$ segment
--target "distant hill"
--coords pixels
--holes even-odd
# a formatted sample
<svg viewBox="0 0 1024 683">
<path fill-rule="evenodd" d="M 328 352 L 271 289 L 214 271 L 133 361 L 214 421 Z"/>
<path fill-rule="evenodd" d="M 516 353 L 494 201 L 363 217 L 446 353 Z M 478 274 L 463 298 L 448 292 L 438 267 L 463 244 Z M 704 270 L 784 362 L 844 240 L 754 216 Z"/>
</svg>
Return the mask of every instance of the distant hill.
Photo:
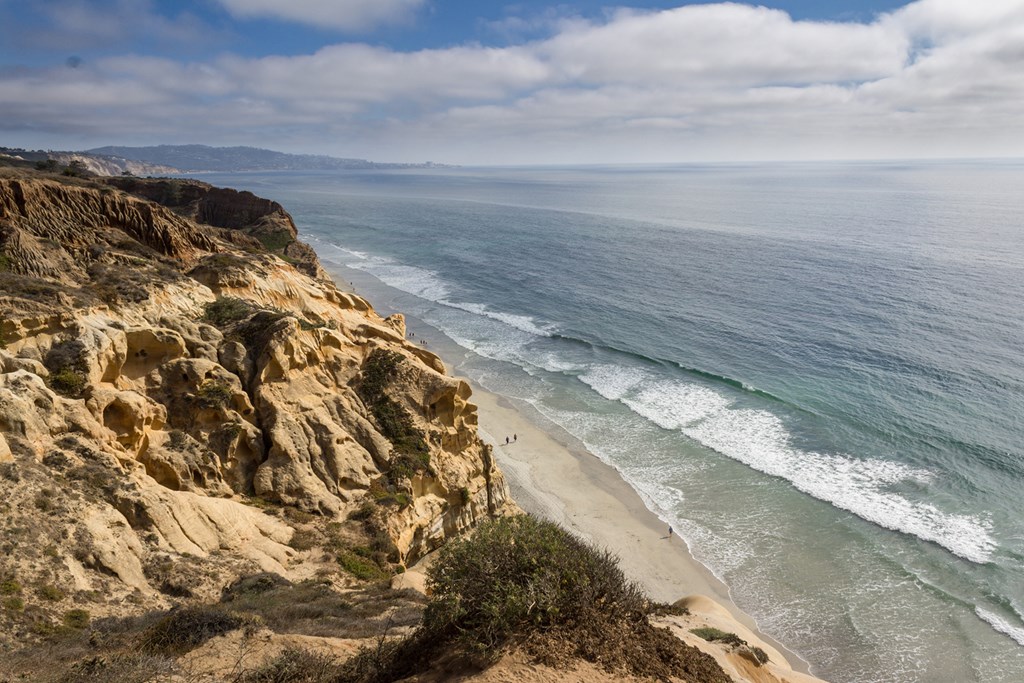
<svg viewBox="0 0 1024 683">
<path fill-rule="evenodd" d="M 79 152 L 44 150 L 27 150 L 19 148 L 0 147 L 0 165 L 33 167 L 38 163 L 52 160 L 59 167 L 67 167 L 73 162 L 78 162 L 90 173 L 102 176 L 112 176 L 127 173 L 137 175 L 163 175 L 180 172 L 178 168 L 162 164 L 147 163 L 114 155 L 94 154 L 86 152 Z"/>
<path fill-rule="evenodd" d="M 260 170 L 325 170 L 348 169 L 412 168 L 432 167 L 436 165 L 429 162 L 421 164 L 398 164 L 370 162 L 362 159 L 340 158 L 321 155 L 291 154 L 253 147 L 214 147 L 203 145 L 160 145 L 145 147 L 108 146 L 87 150 L 86 154 L 124 158 L 144 163 L 172 167 L 186 171 L 222 171 L 226 172 Z"/>
</svg>

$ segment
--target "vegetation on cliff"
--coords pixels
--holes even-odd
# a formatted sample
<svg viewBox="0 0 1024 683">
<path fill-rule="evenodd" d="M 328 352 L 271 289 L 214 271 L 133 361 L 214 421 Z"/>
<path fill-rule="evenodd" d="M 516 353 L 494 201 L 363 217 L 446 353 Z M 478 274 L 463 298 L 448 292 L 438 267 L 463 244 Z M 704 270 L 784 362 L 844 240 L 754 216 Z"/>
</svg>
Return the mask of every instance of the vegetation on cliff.
<svg viewBox="0 0 1024 683">
<path fill-rule="evenodd" d="M 219 602 L 184 606 L 134 617 L 102 620 L 52 634 L 48 651 L 52 670 L 38 681 L 157 681 L 172 673 L 184 681 L 202 680 L 189 653 L 223 651 L 224 658 L 255 657 L 260 644 L 277 639 L 286 645 L 256 667 L 232 664 L 219 680 L 241 683 L 386 683 L 435 672 L 458 672 L 464 676 L 486 668 L 513 650 L 554 671 L 568 671 L 580 660 L 591 662 L 614 677 L 718 683 L 729 680 L 712 658 L 650 624 L 648 616 L 657 610 L 621 572 L 614 557 L 579 540 L 556 525 L 520 515 L 486 523 L 470 537 L 447 544 L 428 571 L 429 599 L 409 590 L 394 590 L 372 583 L 341 593 L 325 581 L 290 582 L 272 573 L 242 577 L 223 590 Z M 301 646 L 294 636 L 342 638 L 369 643 L 351 656 L 339 656 Z M 20 653 L 25 663 L 39 653 Z"/>
<path fill-rule="evenodd" d="M 682 643 L 667 631 L 653 627 L 647 618 L 654 608 L 636 585 L 625 578 L 613 556 L 585 543 L 557 525 L 525 516 L 494 520 L 481 526 L 471 537 L 454 541 L 442 548 L 428 571 L 429 601 L 419 628 L 407 637 L 366 649 L 343 667 L 338 682 L 385 683 L 426 671 L 443 659 L 446 667 L 482 668 L 496 661 L 506 650 L 521 648 L 537 661 L 554 666 L 570 666 L 577 658 L 592 662 L 609 671 L 668 681 L 673 677 L 717 683 L 729 680 L 712 658 Z"/>
</svg>

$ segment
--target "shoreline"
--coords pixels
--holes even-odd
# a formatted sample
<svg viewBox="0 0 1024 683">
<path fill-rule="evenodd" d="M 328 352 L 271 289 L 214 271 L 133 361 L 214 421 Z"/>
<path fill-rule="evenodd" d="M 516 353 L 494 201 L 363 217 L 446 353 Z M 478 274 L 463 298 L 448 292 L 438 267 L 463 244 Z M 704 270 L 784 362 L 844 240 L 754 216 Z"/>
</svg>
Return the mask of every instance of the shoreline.
<svg viewBox="0 0 1024 683">
<path fill-rule="evenodd" d="M 514 500 L 526 512 L 555 522 L 597 546 L 611 551 L 618 557 L 620 566 L 629 579 L 636 581 L 653 600 L 670 604 L 685 598 L 702 595 L 725 609 L 734 621 L 782 655 L 794 672 L 811 676 L 809 664 L 780 642 L 761 631 L 756 621 L 732 602 L 728 586 L 692 555 L 685 539 L 677 534 L 668 535 L 668 525 L 646 506 L 642 498 L 615 469 L 590 452 L 572 436 L 554 425 L 542 426 L 543 416 L 525 415 L 531 408 L 507 397 L 489 391 L 463 377 L 474 389 L 469 400 L 477 405 L 480 419 L 478 431 L 482 439 L 493 446 L 497 463 L 504 473 Z M 516 441 L 505 445 L 505 434 L 518 436 Z"/>
<path fill-rule="evenodd" d="M 651 599 L 669 604 L 698 595 L 710 599 L 709 612 L 694 611 L 703 616 L 728 612 L 727 624 L 751 642 L 755 641 L 781 655 L 796 678 L 813 681 L 809 663 L 776 639 L 761 631 L 756 621 L 733 602 L 729 587 L 693 556 L 685 539 L 677 534 L 668 537 L 668 525 L 646 506 L 639 493 L 611 466 L 589 451 L 578 439 L 542 416 L 530 405 L 488 390 L 459 372 L 458 356 L 470 353 L 430 324 L 382 302 L 370 301 L 380 313 L 402 313 L 415 342 L 442 358 L 448 373 L 466 381 L 474 391 L 469 400 L 478 407 L 480 439 L 493 446 L 496 460 L 504 474 L 514 501 L 526 512 L 555 522 L 593 544 L 615 553 L 626 577 L 638 583 Z M 329 258 L 320 257 L 322 265 L 341 290 L 359 294 L 361 278 L 374 276 L 350 269 Z M 504 437 L 518 435 L 518 440 L 506 446 Z"/>
</svg>

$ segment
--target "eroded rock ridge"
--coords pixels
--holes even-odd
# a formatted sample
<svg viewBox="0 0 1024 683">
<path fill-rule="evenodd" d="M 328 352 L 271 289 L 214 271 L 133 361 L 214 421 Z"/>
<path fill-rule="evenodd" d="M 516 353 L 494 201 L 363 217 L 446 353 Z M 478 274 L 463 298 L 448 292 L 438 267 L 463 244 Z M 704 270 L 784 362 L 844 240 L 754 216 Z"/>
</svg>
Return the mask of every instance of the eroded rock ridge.
<svg viewBox="0 0 1024 683">
<path fill-rule="evenodd" d="M 476 432 L 477 417 L 467 383 L 447 375 L 441 359 L 407 340 L 401 315 L 382 319 L 363 298 L 340 290 L 326 277 L 312 249 L 298 241 L 293 219 L 275 202 L 190 181 L 113 178 L 103 183 L 10 173 L 0 177 L 0 507 L 4 532 L 0 574 L 82 595 L 103 594 L 94 611 L 116 613 L 118 604 L 166 604 L 173 596 L 215 589 L 243 571 L 293 572 L 302 546 L 293 542 L 295 518 L 368 519 L 378 526 L 389 562 L 402 567 L 480 520 L 514 510 L 502 477 Z"/>
</svg>

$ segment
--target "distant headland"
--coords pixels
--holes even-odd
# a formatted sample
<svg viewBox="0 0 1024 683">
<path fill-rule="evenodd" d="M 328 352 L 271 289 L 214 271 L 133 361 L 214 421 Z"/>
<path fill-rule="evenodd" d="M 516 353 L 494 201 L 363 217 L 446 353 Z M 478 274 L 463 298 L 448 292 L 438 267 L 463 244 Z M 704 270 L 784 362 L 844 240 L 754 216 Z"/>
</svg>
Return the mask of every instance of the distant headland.
<svg viewBox="0 0 1024 683">
<path fill-rule="evenodd" d="M 96 175 L 118 175 L 124 173 L 140 175 L 198 172 L 228 172 L 251 171 L 372 169 L 427 168 L 442 168 L 447 166 L 431 162 L 415 163 L 383 163 L 353 158 L 341 158 L 322 155 L 292 154 L 246 146 L 220 147 L 194 144 L 190 145 L 162 145 L 141 147 L 107 146 L 81 151 L 28 150 L 15 148 L 0 147 L 0 156 L 32 163 L 44 163 L 49 159 L 65 166 L 75 159 Z"/>
</svg>

